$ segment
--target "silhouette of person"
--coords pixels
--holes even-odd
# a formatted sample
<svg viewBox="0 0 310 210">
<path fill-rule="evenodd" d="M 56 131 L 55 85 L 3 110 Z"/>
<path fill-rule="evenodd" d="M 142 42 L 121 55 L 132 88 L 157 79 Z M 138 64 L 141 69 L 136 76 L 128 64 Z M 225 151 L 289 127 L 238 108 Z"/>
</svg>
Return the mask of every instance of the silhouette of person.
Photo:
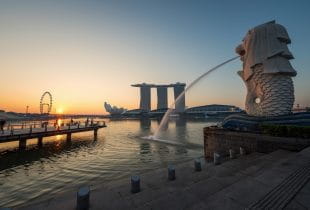
<svg viewBox="0 0 310 210">
<path fill-rule="evenodd" d="M 6 120 L 2 119 L 0 119 L 0 128 L 3 135 L 4 133 L 4 126 L 6 122 Z"/>
</svg>

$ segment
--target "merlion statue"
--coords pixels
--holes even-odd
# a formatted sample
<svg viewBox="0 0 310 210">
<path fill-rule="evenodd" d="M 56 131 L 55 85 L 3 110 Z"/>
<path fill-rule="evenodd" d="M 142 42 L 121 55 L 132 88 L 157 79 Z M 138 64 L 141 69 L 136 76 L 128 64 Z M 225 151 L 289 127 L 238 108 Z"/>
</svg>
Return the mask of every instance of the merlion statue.
<svg viewBox="0 0 310 210">
<path fill-rule="evenodd" d="M 245 107 L 246 113 L 251 116 L 266 117 L 284 115 L 290 114 L 294 103 L 294 87 L 292 79 L 297 74 L 291 65 L 289 60 L 294 58 L 287 46 L 291 41 L 285 27 L 272 21 L 250 29 L 244 38 L 242 43 L 236 48 L 236 52 L 240 55 L 243 62 L 243 70 L 238 72 L 238 73 L 246 85 L 247 89 L 247 93 Z"/>
</svg>

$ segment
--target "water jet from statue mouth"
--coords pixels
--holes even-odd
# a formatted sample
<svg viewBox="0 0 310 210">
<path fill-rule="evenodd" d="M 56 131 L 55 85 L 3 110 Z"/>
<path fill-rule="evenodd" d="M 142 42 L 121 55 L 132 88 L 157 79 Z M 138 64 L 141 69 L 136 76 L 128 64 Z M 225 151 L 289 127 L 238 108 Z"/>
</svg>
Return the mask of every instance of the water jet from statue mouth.
<svg viewBox="0 0 310 210">
<path fill-rule="evenodd" d="M 173 107 L 177 104 L 178 104 L 180 100 L 184 97 L 185 93 L 187 92 L 194 86 L 211 73 L 224 65 L 233 61 L 240 57 L 241 56 L 237 56 L 223 62 L 216 66 L 210 69 L 206 72 L 199 76 L 199 77 L 189 84 L 189 86 L 175 99 L 174 103 L 172 103 L 168 110 L 166 112 L 161 121 L 159 126 L 155 132 L 152 138 L 149 139 L 160 139 L 161 133 L 167 123 L 168 123 L 170 114 L 173 112 Z"/>
</svg>

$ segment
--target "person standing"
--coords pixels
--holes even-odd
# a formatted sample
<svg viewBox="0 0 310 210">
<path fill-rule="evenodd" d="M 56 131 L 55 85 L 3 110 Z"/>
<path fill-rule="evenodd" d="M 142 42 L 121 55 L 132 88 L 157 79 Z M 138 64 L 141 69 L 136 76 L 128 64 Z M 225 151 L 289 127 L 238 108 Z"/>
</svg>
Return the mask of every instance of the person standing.
<svg viewBox="0 0 310 210">
<path fill-rule="evenodd" d="M 0 128 L 3 135 L 4 133 L 4 126 L 6 122 L 6 120 L 4 119 L 0 119 Z"/>
</svg>

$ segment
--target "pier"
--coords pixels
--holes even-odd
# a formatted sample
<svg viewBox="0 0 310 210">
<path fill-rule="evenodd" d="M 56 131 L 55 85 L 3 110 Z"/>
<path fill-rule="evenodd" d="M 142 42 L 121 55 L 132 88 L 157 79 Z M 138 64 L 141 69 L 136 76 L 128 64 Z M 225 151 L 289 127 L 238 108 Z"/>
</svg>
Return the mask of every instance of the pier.
<svg viewBox="0 0 310 210">
<path fill-rule="evenodd" d="M 73 133 L 85 132 L 92 131 L 94 132 L 94 139 L 97 140 L 97 134 L 99 129 L 106 127 L 105 121 L 99 121 L 95 122 L 91 121 L 92 122 L 86 122 L 82 123 L 78 122 L 65 124 L 63 123 L 59 125 L 55 123 L 50 127 L 48 122 L 37 124 L 24 124 L 12 125 L 8 126 L 4 131 L 0 131 L 0 143 L 5 143 L 10 142 L 19 141 L 19 149 L 26 149 L 27 139 L 38 139 L 38 145 L 41 146 L 43 145 L 43 138 L 52 136 L 61 135 L 67 135 L 67 141 L 71 141 L 71 137 Z"/>
</svg>

